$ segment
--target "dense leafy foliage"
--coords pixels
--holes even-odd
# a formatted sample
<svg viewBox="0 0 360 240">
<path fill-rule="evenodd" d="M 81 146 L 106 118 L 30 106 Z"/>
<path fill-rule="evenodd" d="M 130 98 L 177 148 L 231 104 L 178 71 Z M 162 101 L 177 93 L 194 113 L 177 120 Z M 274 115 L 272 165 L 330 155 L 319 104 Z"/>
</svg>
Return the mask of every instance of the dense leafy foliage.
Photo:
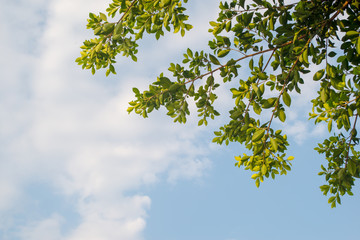
<svg viewBox="0 0 360 240">
<path fill-rule="evenodd" d="M 257 0 L 250 1 L 240 0 L 220 2 L 218 19 L 211 22 L 209 31 L 213 37 L 208 43 L 210 52 L 187 50 L 181 63 L 171 63 L 169 69 L 171 77 L 161 73 L 155 82 L 150 85 L 148 90 L 141 92 L 134 87 L 135 99 L 130 104 L 128 111 L 147 117 L 150 112 L 163 106 L 175 122 L 185 123 L 189 113 L 189 102 L 191 98 L 196 104 L 200 125 L 207 125 L 208 119 L 212 119 L 220 114 L 213 106 L 217 98 L 216 90 L 220 85 L 236 81 L 237 87 L 232 88 L 230 93 L 234 100 L 234 107 L 229 113 L 231 120 L 215 132 L 214 142 L 219 144 L 233 142 L 244 144 L 251 154 L 245 154 L 235 157 L 237 166 L 255 172 L 252 176 L 257 187 L 267 178 L 286 173 L 291 169 L 292 156 L 286 157 L 288 143 L 287 136 L 280 130 L 273 129 L 273 119 L 278 119 L 282 122 L 286 122 L 286 109 L 291 108 L 291 92 L 301 93 L 302 85 L 305 81 L 316 81 L 319 86 L 318 96 L 312 100 L 313 108 L 310 114 L 310 119 L 314 119 L 314 123 L 326 122 L 331 136 L 315 149 L 326 157 L 328 165 L 322 166 L 319 175 L 324 175 L 328 184 L 320 187 L 325 196 L 330 193 L 329 203 L 334 207 L 341 202 L 341 196 L 345 194 L 352 195 L 351 189 L 356 178 L 360 178 L 360 153 L 357 149 L 359 142 L 359 136 L 356 129 L 360 110 L 360 21 L 358 0 L 339 0 L 335 1 L 315 0 L 302 0 L 295 3 L 287 3 L 282 0 L 275 1 Z M 193 27 L 186 22 L 188 18 L 183 5 L 188 0 L 113 0 L 106 13 L 90 14 L 87 27 L 93 30 L 97 38 L 83 42 L 81 56 L 76 61 L 84 68 L 91 69 L 94 74 L 96 69 L 107 68 L 106 74 L 115 73 L 114 65 L 116 54 L 121 53 L 136 61 L 137 41 L 144 33 L 155 34 L 156 40 L 167 31 L 179 32 L 183 35 Z M 241 68 L 240 63 L 245 63 L 245 67 L 251 73 L 245 78 L 238 75 Z M 310 67 L 316 65 L 320 70 L 315 73 L 310 73 Z M 268 120 L 259 116 L 265 111 L 270 112 Z M 115 18 L 115 22 L 109 22 L 108 17 Z"/>
</svg>

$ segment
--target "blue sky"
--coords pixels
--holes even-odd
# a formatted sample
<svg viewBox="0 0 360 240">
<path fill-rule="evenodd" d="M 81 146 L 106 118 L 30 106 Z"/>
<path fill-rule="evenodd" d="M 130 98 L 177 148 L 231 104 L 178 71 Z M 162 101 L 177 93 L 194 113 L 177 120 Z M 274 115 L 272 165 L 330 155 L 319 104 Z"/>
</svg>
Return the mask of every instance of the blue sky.
<svg viewBox="0 0 360 240">
<path fill-rule="evenodd" d="M 217 106 L 223 116 L 210 123 L 208 127 L 197 127 L 196 118 L 190 119 L 187 125 L 174 124 L 162 111 L 153 113 L 148 120 L 126 113 L 127 104 L 132 98 L 132 87 L 143 89 L 161 72 L 168 68 L 169 62 L 178 61 L 184 50 L 190 46 L 194 49 L 205 49 L 210 36 L 207 32 L 208 22 L 216 16 L 219 0 L 191 1 L 189 8 L 194 29 L 185 38 L 169 35 L 158 41 L 148 36 L 142 41 L 137 64 L 120 57 L 116 66 L 118 75 L 105 78 L 101 71 L 94 76 L 78 67 L 73 60 L 79 55 L 79 46 L 91 33 L 85 29 L 88 12 L 104 11 L 108 2 L 97 0 L 0 0 L 0 52 L 0 112 L 0 240 L 177 240 L 188 239 L 226 240 L 339 239 L 357 239 L 359 223 L 359 185 L 354 188 L 355 197 L 343 197 L 343 205 L 332 210 L 318 188 L 325 181 L 316 174 L 325 160 L 312 149 L 327 135 L 325 126 L 314 126 L 308 121 L 309 101 L 316 91 L 316 86 L 308 80 L 301 96 L 294 95 L 293 104 L 295 108 L 288 113 L 288 122 L 283 128 L 291 140 L 290 154 L 296 157 L 290 174 L 265 182 L 258 190 L 250 178 L 251 173 L 234 167 L 234 157 L 245 150 L 241 145 L 218 146 L 211 143 L 212 134 L 227 118 L 226 113 L 232 103 L 226 87 L 219 89 L 220 101 Z"/>
</svg>

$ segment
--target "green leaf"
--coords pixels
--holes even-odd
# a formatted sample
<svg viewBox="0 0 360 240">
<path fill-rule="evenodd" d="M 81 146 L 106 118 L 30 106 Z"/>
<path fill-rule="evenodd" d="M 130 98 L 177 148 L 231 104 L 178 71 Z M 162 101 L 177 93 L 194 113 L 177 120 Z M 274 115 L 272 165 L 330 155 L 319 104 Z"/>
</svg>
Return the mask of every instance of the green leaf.
<svg viewBox="0 0 360 240">
<path fill-rule="evenodd" d="M 221 58 L 226 56 L 230 51 L 229 49 L 225 49 L 218 52 L 218 57 L 220 57 Z"/>
<path fill-rule="evenodd" d="M 122 35 L 120 34 L 114 34 L 112 38 L 113 41 L 117 41 L 121 39 L 122 37 Z"/>
<path fill-rule="evenodd" d="M 123 27 L 122 22 L 121 22 L 117 24 L 114 30 L 114 34 L 121 34 L 123 31 Z"/>
<path fill-rule="evenodd" d="M 102 20 L 107 21 L 107 16 L 103 13 L 100 12 L 100 17 Z"/>
<path fill-rule="evenodd" d="M 317 81 L 321 79 L 323 76 L 325 72 L 325 71 L 326 70 L 322 69 L 318 71 L 314 74 L 313 79 L 313 80 Z"/>
<path fill-rule="evenodd" d="M 255 182 L 256 187 L 259 188 L 260 184 L 260 179 L 258 177 Z"/>
<path fill-rule="evenodd" d="M 284 112 L 281 108 L 278 113 L 278 116 L 280 121 L 285 122 L 286 118 L 285 112 Z"/>
<path fill-rule="evenodd" d="M 253 109 L 256 114 L 260 115 L 262 111 L 261 107 L 260 106 L 260 105 L 255 102 L 253 104 Z"/>
<path fill-rule="evenodd" d="M 282 97 L 285 104 L 285 106 L 286 104 L 289 108 L 291 104 L 291 98 L 289 94 L 285 91 L 284 90 Z"/>
<path fill-rule="evenodd" d="M 328 199 L 328 203 L 331 203 L 335 201 L 337 199 L 335 198 L 337 197 L 333 196 Z"/>
<path fill-rule="evenodd" d="M 193 54 L 192 50 L 188 48 L 187 51 L 187 55 L 191 58 L 193 58 Z"/>
<path fill-rule="evenodd" d="M 346 36 L 351 37 L 357 35 L 359 35 L 359 32 L 351 30 L 347 32 L 346 35 Z"/>
<path fill-rule="evenodd" d="M 252 141 L 255 142 L 259 140 L 263 137 L 265 133 L 265 129 L 259 129 L 253 134 L 252 139 Z"/>
<path fill-rule="evenodd" d="M 277 98 L 273 97 L 275 98 L 270 98 L 265 100 L 262 105 L 263 107 L 263 108 L 267 109 L 268 108 L 274 107 L 274 106 L 276 102 Z"/>
<path fill-rule="evenodd" d="M 258 75 L 259 79 L 264 80 L 266 80 L 268 78 L 266 74 L 263 72 L 262 72 L 258 73 Z"/>
<path fill-rule="evenodd" d="M 270 142 L 272 147 L 273 147 L 274 151 L 277 152 L 278 148 L 278 144 L 276 140 L 272 138 L 270 138 Z"/>
<path fill-rule="evenodd" d="M 94 29 L 94 35 L 100 35 L 102 30 L 102 27 L 100 26 Z"/>
<path fill-rule="evenodd" d="M 358 54 L 360 55 L 360 36 L 359 36 L 356 41 L 356 49 Z"/>
<path fill-rule="evenodd" d="M 328 101 L 328 96 L 325 89 L 323 89 L 325 88 L 321 89 L 320 93 L 320 97 L 323 103 L 326 103 L 327 99 Z"/>
<path fill-rule="evenodd" d="M 267 168 L 265 164 L 263 164 L 261 168 L 261 172 L 263 176 L 264 175 L 267 173 Z"/>
<path fill-rule="evenodd" d="M 170 92 L 174 92 L 178 90 L 181 86 L 180 84 L 176 83 L 175 83 L 171 85 L 169 89 Z"/>
<path fill-rule="evenodd" d="M 347 167 L 347 168 L 349 172 L 352 176 L 355 176 L 357 168 L 356 163 L 353 161 L 349 161 Z"/>
<path fill-rule="evenodd" d="M 214 56 L 210 54 L 209 55 L 210 60 L 213 64 L 217 65 L 221 65 L 218 59 Z"/>
<path fill-rule="evenodd" d="M 249 66 L 250 70 L 253 70 L 253 58 L 251 58 L 249 62 Z"/>
<path fill-rule="evenodd" d="M 170 4 L 171 0 L 161 0 L 160 5 L 160 7 L 164 7 Z"/>
<path fill-rule="evenodd" d="M 330 187 L 329 185 L 323 185 L 321 186 L 320 187 L 320 188 L 324 195 L 327 195 L 328 191 L 329 191 Z"/>
<path fill-rule="evenodd" d="M 107 23 L 105 24 L 104 24 L 102 29 L 103 33 L 104 34 L 108 34 L 112 32 L 114 28 L 114 23 Z"/>
<path fill-rule="evenodd" d="M 328 131 L 331 132 L 332 128 L 332 119 L 330 119 L 328 123 Z"/>
<path fill-rule="evenodd" d="M 135 87 L 131 90 L 137 95 L 141 94 L 140 93 L 140 91 L 136 88 Z"/>
<path fill-rule="evenodd" d="M 204 121 L 204 119 L 200 119 L 198 122 L 198 126 L 199 126 L 203 125 Z"/>
<path fill-rule="evenodd" d="M 307 63 L 308 64 L 309 64 L 308 57 L 308 48 L 307 48 L 303 51 L 302 56 L 303 62 Z"/>
</svg>

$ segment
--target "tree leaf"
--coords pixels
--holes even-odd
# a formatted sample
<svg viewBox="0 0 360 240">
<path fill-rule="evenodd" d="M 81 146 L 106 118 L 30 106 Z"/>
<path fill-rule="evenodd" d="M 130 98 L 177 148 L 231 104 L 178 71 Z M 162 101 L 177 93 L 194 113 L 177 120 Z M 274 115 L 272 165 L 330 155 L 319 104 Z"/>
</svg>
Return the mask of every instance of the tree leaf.
<svg viewBox="0 0 360 240">
<path fill-rule="evenodd" d="M 267 173 L 267 168 L 265 164 L 263 164 L 261 168 L 261 172 L 263 176 L 264 175 Z"/>
<path fill-rule="evenodd" d="M 250 70 L 253 70 L 253 58 L 251 58 L 249 62 L 249 66 Z"/>
<path fill-rule="evenodd" d="M 256 114 L 260 115 L 262 111 L 262 109 L 259 104 L 258 105 L 255 101 L 253 104 L 253 109 Z"/>
<path fill-rule="evenodd" d="M 295 160 L 294 159 L 294 157 L 292 156 L 290 156 L 286 159 L 289 161 Z"/>
<path fill-rule="evenodd" d="M 265 133 L 265 129 L 259 129 L 253 134 L 252 139 L 252 141 L 255 142 L 259 140 L 263 137 Z"/>
<path fill-rule="evenodd" d="M 352 176 L 355 176 L 357 168 L 356 163 L 353 161 L 349 161 L 347 167 L 347 168 L 349 172 Z"/>
<path fill-rule="evenodd" d="M 328 123 L 328 131 L 331 132 L 332 130 L 332 119 L 330 119 Z"/>
<path fill-rule="evenodd" d="M 276 140 L 272 138 L 270 138 L 270 142 L 272 147 L 273 147 L 274 151 L 277 152 L 278 150 L 278 145 Z"/>
<path fill-rule="evenodd" d="M 347 32 L 346 31 L 346 36 L 351 37 L 357 35 L 359 35 L 359 32 L 351 30 Z"/>
<path fill-rule="evenodd" d="M 218 59 L 214 56 L 210 54 L 209 55 L 210 60 L 213 64 L 217 65 L 221 65 Z"/>
<path fill-rule="evenodd" d="M 229 49 L 225 49 L 218 52 L 218 57 L 220 57 L 221 58 L 226 56 L 230 51 Z"/>
<path fill-rule="evenodd" d="M 103 13 L 100 12 L 100 17 L 103 21 L 107 21 L 107 16 Z"/>
<path fill-rule="evenodd" d="M 308 57 L 308 48 L 307 48 L 303 51 L 302 56 L 303 62 L 306 62 L 304 63 L 309 64 Z"/>
<path fill-rule="evenodd" d="M 279 116 L 280 121 L 285 122 L 286 118 L 285 112 L 281 109 L 280 109 L 278 113 L 278 118 Z"/>
<path fill-rule="evenodd" d="M 256 187 L 259 188 L 260 184 L 260 181 L 258 177 L 255 182 Z"/>
<path fill-rule="evenodd" d="M 318 71 L 314 74 L 313 79 L 313 80 L 317 81 L 321 79 L 323 76 L 325 72 L 325 71 L 326 70 L 322 69 Z"/>
<path fill-rule="evenodd" d="M 282 95 L 283 100 L 286 106 L 287 105 L 289 108 L 291 104 L 291 98 L 289 94 L 285 91 L 284 91 Z"/>
</svg>

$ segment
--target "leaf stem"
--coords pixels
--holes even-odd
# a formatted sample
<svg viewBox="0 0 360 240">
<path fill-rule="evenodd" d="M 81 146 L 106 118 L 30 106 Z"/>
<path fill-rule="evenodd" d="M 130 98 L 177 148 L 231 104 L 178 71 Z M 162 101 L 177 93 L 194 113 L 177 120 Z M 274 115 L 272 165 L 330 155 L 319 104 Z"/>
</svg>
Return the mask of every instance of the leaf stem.
<svg viewBox="0 0 360 240">
<path fill-rule="evenodd" d="M 280 99 L 280 98 L 285 90 L 286 87 L 288 83 L 289 78 L 296 65 L 299 61 L 300 57 L 308 46 L 311 40 L 313 39 L 314 35 L 308 39 L 308 40 L 306 44 L 298 56 L 296 60 L 293 64 L 293 65 L 288 74 L 286 80 L 285 78 L 284 84 L 279 94 L 278 98 L 276 102 L 276 106 L 274 108 L 272 112 L 273 112 L 268 125 L 267 130 L 267 135 L 269 135 L 269 132 L 271 124 L 274 118 L 275 113 L 279 105 Z"/>
</svg>

